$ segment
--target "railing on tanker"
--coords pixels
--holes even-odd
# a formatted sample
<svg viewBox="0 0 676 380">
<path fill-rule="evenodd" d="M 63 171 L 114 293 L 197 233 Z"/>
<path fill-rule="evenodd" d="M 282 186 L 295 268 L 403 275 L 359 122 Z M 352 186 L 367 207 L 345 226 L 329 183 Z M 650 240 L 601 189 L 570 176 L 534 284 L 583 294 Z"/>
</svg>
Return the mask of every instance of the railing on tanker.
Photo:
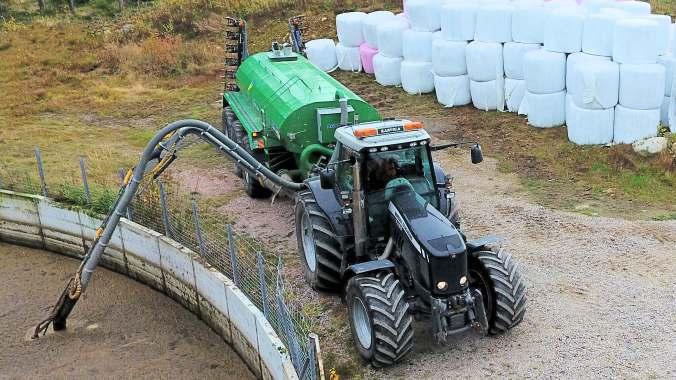
<svg viewBox="0 0 676 380">
<path fill-rule="evenodd" d="M 294 305 L 284 285 L 282 257 L 269 247 L 252 237 L 235 231 L 223 214 L 216 212 L 210 202 L 202 201 L 197 194 L 184 192 L 180 187 L 167 180 L 147 178 L 143 181 L 133 201 L 126 211 L 129 220 L 161 233 L 194 251 L 213 267 L 232 280 L 263 313 L 287 348 L 292 362 L 301 379 L 317 379 L 318 375 L 315 335 L 311 333 L 308 320 L 301 307 Z M 29 172 L 14 169 L 0 160 L 0 189 L 43 195 L 67 203 L 78 205 L 100 215 L 108 212 L 117 194 L 113 187 L 90 184 L 86 162 L 82 156 L 79 161 L 79 178 L 61 178 L 53 182 L 45 168 L 42 153 L 37 147 L 34 152 L 36 164 L 34 170 Z M 120 181 L 126 171 L 120 170 Z"/>
</svg>

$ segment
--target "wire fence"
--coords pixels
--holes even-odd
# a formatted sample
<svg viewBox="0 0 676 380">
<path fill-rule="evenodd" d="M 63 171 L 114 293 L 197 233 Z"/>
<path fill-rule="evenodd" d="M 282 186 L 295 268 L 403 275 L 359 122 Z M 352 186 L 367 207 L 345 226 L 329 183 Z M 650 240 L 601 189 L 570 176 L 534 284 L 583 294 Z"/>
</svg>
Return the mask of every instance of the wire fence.
<svg viewBox="0 0 676 380">
<path fill-rule="evenodd" d="M 182 191 L 178 185 L 160 178 L 144 180 L 126 212 L 126 216 L 129 220 L 159 232 L 198 253 L 205 261 L 231 279 L 263 313 L 287 348 L 292 362 L 301 379 L 316 380 L 318 372 L 315 344 L 307 317 L 300 308 L 290 306 L 289 295 L 284 286 L 284 268 L 281 256 L 261 242 L 245 234 L 236 232 L 223 215 L 217 212 L 207 199 L 201 199 L 198 195 Z M 48 180 L 49 173 L 45 172 L 40 150 L 36 148 L 35 153 L 36 164 L 35 171 L 29 172 L 13 169 L 0 162 L 0 189 L 43 195 L 68 203 L 81 206 L 95 214 L 104 214 L 110 211 L 118 193 L 116 189 L 94 186 L 90 186 L 85 158 L 79 160 L 81 178 L 53 182 Z M 124 170 L 119 175 L 124 177 Z"/>
</svg>

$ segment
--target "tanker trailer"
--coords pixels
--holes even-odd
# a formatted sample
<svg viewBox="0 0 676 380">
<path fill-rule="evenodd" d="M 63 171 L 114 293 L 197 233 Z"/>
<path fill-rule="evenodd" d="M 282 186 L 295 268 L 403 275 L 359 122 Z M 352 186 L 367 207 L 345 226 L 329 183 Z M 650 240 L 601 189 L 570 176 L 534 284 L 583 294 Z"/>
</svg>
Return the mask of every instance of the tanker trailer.
<svg viewBox="0 0 676 380">
<path fill-rule="evenodd" d="M 336 142 L 334 135 L 337 127 L 365 122 L 381 120 L 379 112 L 365 101 L 335 79 L 317 68 L 302 55 L 292 52 L 289 46 L 274 43 L 271 51 L 255 54 L 241 60 L 235 75 L 236 91 L 225 91 L 223 97 L 223 132 L 231 139 L 238 143 L 260 162 L 273 172 L 292 181 L 301 182 L 326 164 L 331 156 Z M 236 173 L 244 179 L 247 194 L 255 198 L 269 197 L 272 193 L 247 172 L 237 168 Z"/>
</svg>

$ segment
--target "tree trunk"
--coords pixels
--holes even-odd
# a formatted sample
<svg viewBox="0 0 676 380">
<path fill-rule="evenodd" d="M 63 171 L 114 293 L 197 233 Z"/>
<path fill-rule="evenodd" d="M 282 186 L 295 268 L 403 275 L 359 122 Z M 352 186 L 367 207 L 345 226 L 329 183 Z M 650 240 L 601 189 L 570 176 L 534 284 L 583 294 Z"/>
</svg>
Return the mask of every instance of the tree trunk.
<svg viewBox="0 0 676 380">
<path fill-rule="evenodd" d="M 68 5 L 71 13 L 74 14 L 75 14 L 75 0 L 68 0 Z"/>
<path fill-rule="evenodd" d="M 45 1 L 43 0 L 37 0 L 38 2 L 40 12 L 44 12 L 45 10 Z"/>
<path fill-rule="evenodd" d="M 124 9 L 124 0 L 118 0 L 118 4 L 121 11 L 122 10 Z"/>
</svg>

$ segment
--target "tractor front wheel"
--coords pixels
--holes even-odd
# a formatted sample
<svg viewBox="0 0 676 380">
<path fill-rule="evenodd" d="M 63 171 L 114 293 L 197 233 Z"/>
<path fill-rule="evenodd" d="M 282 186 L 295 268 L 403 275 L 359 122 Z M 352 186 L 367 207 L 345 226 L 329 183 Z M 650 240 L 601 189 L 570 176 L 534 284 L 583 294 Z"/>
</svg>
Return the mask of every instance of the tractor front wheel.
<svg viewBox="0 0 676 380">
<path fill-rule="evenodd" d="M 498 251 L 478 251 L 471 254 L 469 262 L 469 273 L 470 287 L 478 289 L 482 294 L 489 325 L 489 333 L 493 335 L 503 333 L 519 324 L 523 319 L 526 309 L 526 289 L 520 269 L 512 256 L 500 248 Z"/>
<path fill-rule="evenodd" d="M 395 274 L 390 272 L 379 272 L 355 276 L 347 283 L 346 298 L 353 338 L 361 356 L 375 367 L 384 367 L 394 364 L 410 352 L 413 346 L 413 334 L 412 318 L 403 288 Z"/>
</svg>

